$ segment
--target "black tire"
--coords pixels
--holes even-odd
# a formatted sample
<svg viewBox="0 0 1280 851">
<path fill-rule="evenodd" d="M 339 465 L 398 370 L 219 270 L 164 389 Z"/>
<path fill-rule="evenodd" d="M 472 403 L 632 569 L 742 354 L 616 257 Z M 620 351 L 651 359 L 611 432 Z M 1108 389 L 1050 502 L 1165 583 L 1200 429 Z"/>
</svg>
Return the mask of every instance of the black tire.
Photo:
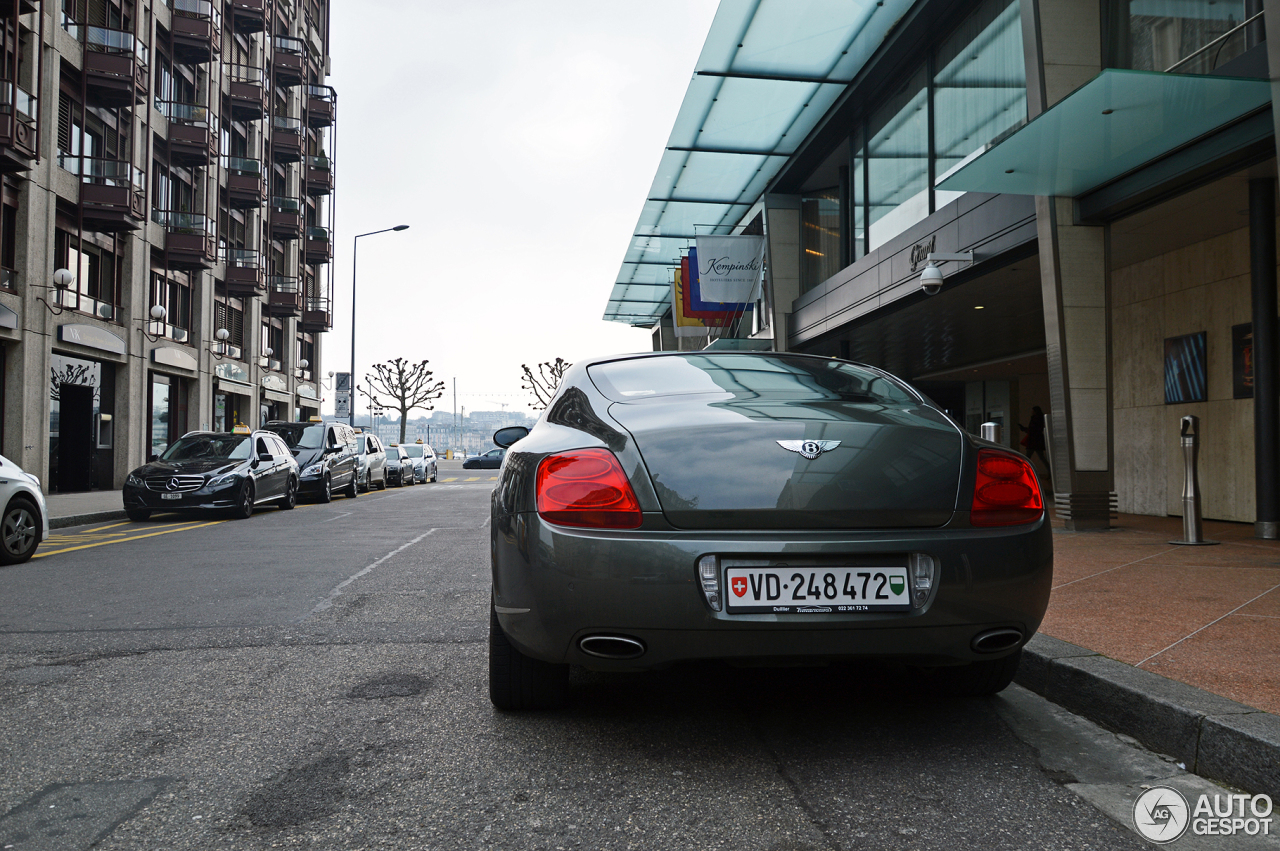
<svg viewBox="0 0 1280 851">
<path fill-rule="evenodd" d="M 353 472 L 351 480 L 347 488 L 344 489 L 343 494 L 347 499 L 353 499 L 358 497 L 359 493 L 358 483 L 356 474 Z"/>
<path fill-rule="evenodd" d="M 366 493 L 371 490 L 371 484 L 369 480 L 367 472 L 366 472 L 359 485 L 359 490 Z"/>
<path fill-rule="evenodd" d="M 384 470 L 384 474 L 377 488 L 382 491 L 386 491 L 388 487 L 387 476 Z"/>
<path fill-rule="evenodd" d="M 489 645 L 489 689 L 491 702 L 497 709 L 505 711 L 559 708 L 567 702 L 568 696 L 569 665 L 544 662 L 524 655 L 510 643 L 501 628 L 491 602 Z"/>
<path fill-rule="evenodd" d="M 245 477 L 237 493 L 236 503 L 232 512 L 234 517 L 238 519 L 248 519 L 254 512 L 254 502 L 255 492 L 253 480 Z"/>
<path fill-rule="evenodd" d="M 286 492 L 279 502 L 279 507 L 283 510 L 291 510 L 295 508 L 297 503 L 298 480 L 291 475 L 286 485 Z"/>
<path fill-rule="evenodd" d="M 321 503 L 330 503 L 333 497 L 331 477 L 327 474 L 323 478 L 322 483 L 322 487 L 316 500 Z"/>
<path fill-rule="evenodd" d="M 997 659 L 974 662 L 961 666 L 941 669 L 940 673 L 939 684 L 947 694 L 962 697 L 976 697 L 992 695 L 1001 691 L 1012 682 L 1018 669 L 1022 652 L 1020 648 L 1010 655 Z"/>
<path fill-rule="evenodd" d="M 30 559 L 36 550 L 40 541 L 41 525 L 39 512 L 35 504 L 25 497 L 15 497 L 6 505 L 0 527 L 0 564 L 11 565 L 22 563 Z"/>
<path fill-rule="evenodd" d="M 144 522 L 150 519 L 151 515 L 151 510 L 144 508 L 126 508 L 125 511 L 128 519 L 134 522 Z"/>
</svg>

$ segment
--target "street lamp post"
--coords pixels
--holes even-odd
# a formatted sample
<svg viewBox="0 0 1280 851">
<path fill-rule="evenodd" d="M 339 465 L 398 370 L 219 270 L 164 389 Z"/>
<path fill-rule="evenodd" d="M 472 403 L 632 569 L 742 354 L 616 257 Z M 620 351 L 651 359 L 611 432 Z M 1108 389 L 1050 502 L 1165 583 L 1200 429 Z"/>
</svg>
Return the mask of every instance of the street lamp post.
<svg viewBox="0 0 1280 851">
<path fill-rule="evenodd" d="M 402 231 L 410 228 L 406 223 L 394 227 L 356 235 L 353 239 L 353 282 L 352 305 L 351 358 L 350 400 L 349 423 L 354 429 L 356 405 L 356 397 L 355 388 L 357 380 L 356 375 L 356 292 L 358 239 L 366 236 L 395 231 Z"/>
</svg>

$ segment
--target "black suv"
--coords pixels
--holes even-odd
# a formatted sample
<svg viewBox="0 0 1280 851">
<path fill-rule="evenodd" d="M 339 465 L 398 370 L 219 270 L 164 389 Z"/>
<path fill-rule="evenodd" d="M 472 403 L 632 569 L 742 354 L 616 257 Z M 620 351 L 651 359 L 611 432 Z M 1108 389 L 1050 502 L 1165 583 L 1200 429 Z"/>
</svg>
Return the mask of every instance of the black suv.
<svg viewBox="0 0 1280 851">
<path fill-rule="evenodd" d="M 280 436 L 296 458 L 300 471 L 300 495 L 317 498 L 320 502 L 330 502 L 335 491 L 349 498 L 358 496 L 358 447 L 355 433 L 348 425 L 338 422 L 311 421 L 307 422 L 269 422 L 263 428 Z"/>
</svg>

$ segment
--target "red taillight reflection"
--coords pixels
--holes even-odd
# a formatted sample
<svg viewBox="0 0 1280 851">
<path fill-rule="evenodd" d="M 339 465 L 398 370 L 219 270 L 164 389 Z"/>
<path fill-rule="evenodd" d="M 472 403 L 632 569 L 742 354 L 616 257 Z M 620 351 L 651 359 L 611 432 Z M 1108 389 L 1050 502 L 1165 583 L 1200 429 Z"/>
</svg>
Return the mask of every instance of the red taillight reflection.
<svg viewBox="0 0 1280 851">
<path fill-rule="evenodd" d="M 997 526 L 1021 524 L 1035 521 L 1043 515 L 1044 508 L 1037 479 L 1030 462 L 1020 456 L 989 449 L 980 449 L 978 455 L 977 473 L 970 520 L 973 526 Z"/>
<path fill-rule="evenodd" d="M 582 527 L 622 529 L 639 528 L 642 518 L 638 502 L 622 467 L 612 452 L 598 447 L 571 451 L 549 456 L 540 463 L 536 479 L 537 510 L 542 518 L 555 524 Z"/>
</svg>

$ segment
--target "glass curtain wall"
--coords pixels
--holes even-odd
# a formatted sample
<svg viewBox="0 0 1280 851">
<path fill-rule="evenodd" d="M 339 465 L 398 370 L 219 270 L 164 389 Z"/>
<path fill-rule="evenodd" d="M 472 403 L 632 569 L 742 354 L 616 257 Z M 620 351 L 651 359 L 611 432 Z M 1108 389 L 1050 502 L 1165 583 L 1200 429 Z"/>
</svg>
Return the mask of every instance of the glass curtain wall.
<svg viewBox="0 0 1280 851">
<path fill-rule="evenodd" d="M 981 151 L 985 145 L 1026 120 L 1025 74 L 1019 0 L 984 0 L 930 55 L 925 57 L 899 88 L 876 102 L 865 120 L 857 124 L 850 136 L 849 191 L 851 202 L 846 221 L 851 262 L 886 243 L 960 195 L 931 189 L 938 179 Z"/>
<path fill-rule="evenodd" d="M 1107 0 L 1108 39 L 1111 67 L 1164 72 L 1200 74 L 1209 73 L 1245 51 L 1247 28 L 1235 30 L 1248 16 L 1245 0 L 1210 0 L 1206 3 L 1187 0 Z"/>
</svg>

